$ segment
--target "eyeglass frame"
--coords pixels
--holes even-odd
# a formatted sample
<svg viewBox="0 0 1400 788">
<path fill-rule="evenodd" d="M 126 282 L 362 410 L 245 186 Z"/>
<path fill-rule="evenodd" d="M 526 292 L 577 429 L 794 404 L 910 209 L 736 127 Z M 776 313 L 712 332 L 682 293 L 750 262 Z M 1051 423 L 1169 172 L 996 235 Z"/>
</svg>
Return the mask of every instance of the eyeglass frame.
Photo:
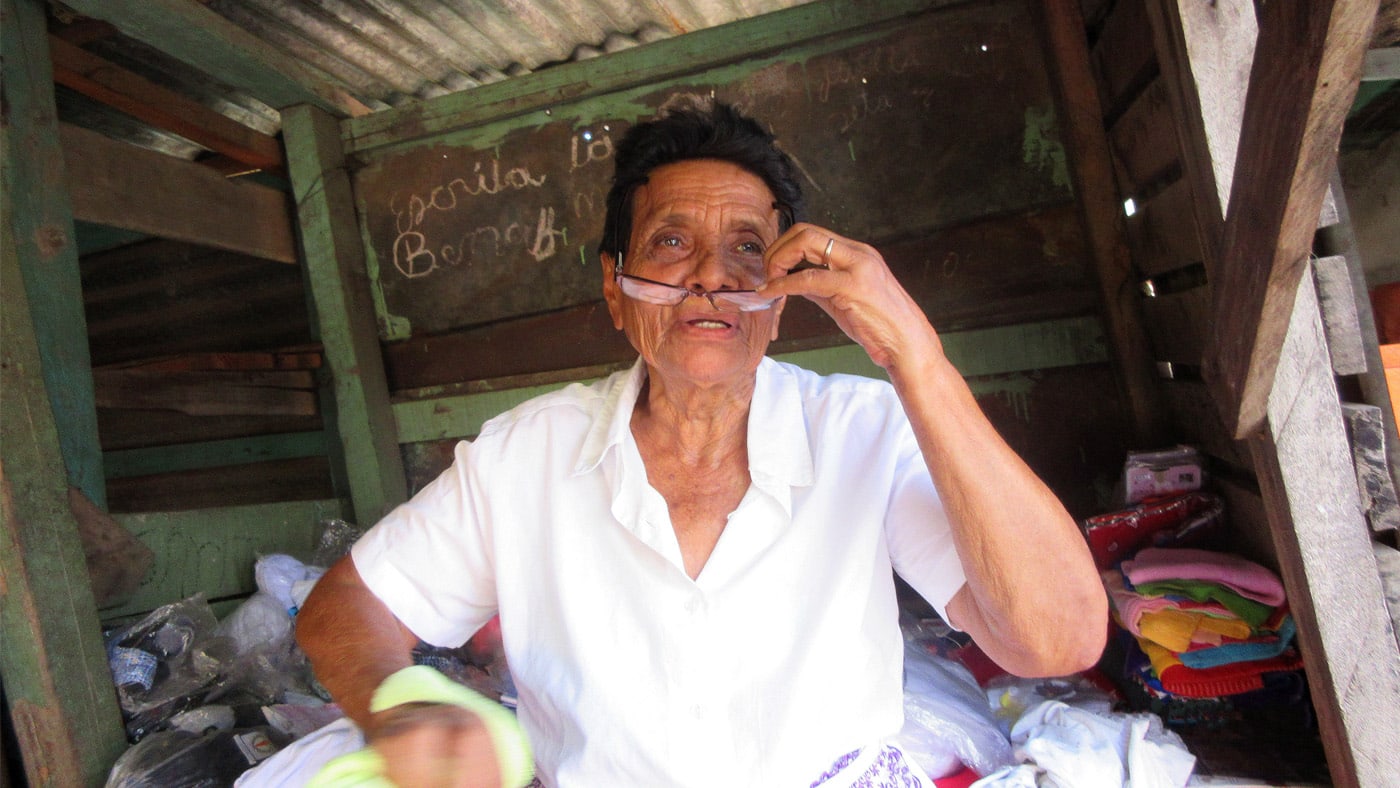
<svg viewBox="0 0 1400 788">
<path fill-rule="evenodd" d="M 623 273 L 620 253 L 614 265 L 615 281 L 625 296 L 648 303 L 669 306 L 677 306 L 690 296 L 704 297 L 716 311 L 722 311 L 721 303 L 740 312 L 754 312 L 772 308 L 782 298 L 752 300 L 758 294 L 752 289 L 742 289 L 710 291 L 703 288 L 696 290 L 679 285 L 674 285 L 633 275 Z M 664 288 L 664 292 L 675 295 L 664 295 L 662 291 L 647 288 Z M 637 289 L 636 284 L 645 285 L 642 289 Z"/>
</svg>

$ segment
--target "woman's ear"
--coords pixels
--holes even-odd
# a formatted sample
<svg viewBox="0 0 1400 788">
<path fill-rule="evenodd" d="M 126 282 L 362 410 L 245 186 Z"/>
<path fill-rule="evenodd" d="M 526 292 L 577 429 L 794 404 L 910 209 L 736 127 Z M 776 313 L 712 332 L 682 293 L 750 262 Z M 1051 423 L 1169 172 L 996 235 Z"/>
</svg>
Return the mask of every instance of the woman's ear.
<svg viewBox="0 0 1400 788">
<path fill-rule="evenodd" d="M 622 297 L 614 275 L 614 256 L 603 251 L 600 255 L 603 279 L 603 294 L 615 329 L 623 330 L 621 304 Z"/>
</svg>

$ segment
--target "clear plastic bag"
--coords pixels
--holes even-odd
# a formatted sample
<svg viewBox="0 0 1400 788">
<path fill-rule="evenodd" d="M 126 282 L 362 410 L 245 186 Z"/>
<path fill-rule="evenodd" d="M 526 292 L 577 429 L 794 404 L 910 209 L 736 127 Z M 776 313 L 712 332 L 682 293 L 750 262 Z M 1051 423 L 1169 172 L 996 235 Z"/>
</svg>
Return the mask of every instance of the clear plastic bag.
<svg viewBox="0 0 1400 788">
<path fill-rule="evenodd" d="M 311 562 L 314 566 L 329 567 L 346 554 L 354 543 L 363 535 L 365 529 L 341 519 L 323 520 L 321 524 L 322 529 Z"/>
<path fill-rule="evenodd" d="M 216 634 L 218 622 L 201 593 L 187 599 L 160 607 L 138 622 L 110 633 L 107 639 L 108 656 L 129 739 L 134 742 L 158 728 L 172 716 L 201 704 L 224 676 L 234 653 L 233 642 Z"/>
<path fill-rule="evenodd" d="M 1009 741 L 993 714 L 983 691 L 966 668 L 953 660 L 937 656 L 914 644 L 905 644 L 904 705 L 906 722 L 896 739 L 900 747 L 931 776 L 942 776 L 954 771 L 962 764 L 981 774 L 989 774 L 1016 761 Z"/>
<path fill-rule="evenodd" d="M 154 733 L 130 748 L 117 759 L 107 779 L 106 788 L 222 788 L 233 784 L 239 775 L 276 752 L 282 738 L 268 727 L 250 729 L 220 730 L 199 734 L 183 730 L 173 730 Z"/>
</svg>

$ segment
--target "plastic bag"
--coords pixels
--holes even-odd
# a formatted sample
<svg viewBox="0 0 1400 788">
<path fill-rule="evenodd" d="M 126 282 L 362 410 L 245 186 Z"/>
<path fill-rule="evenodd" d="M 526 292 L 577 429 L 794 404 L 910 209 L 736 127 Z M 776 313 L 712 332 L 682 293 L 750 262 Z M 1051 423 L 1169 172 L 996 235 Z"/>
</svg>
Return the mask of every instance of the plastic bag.
<svg viewBox="0 0 1400 788">
<path fill-rule="evenodd" d="M 955 771 L 962 764 L 981 774 L 989 774 L 1015 761 L 1011 746 L 988 705 L 986 696 L 966 668 L 955 661 L 934 655 L 912 644 L 905 644 L 905 689 L 904 693 L 905 725 L 896 738 L 899 745 L 930 776 L 944 776 Z"/>
<path fill-rule="evenodd" d="M 279 736 L 267 727 L 248 729 L 226 730 L 198 734 L 183 730 L 173 730 L 154 733 L 129 749 L 118 758 L 108 776 L 105 788 L 221 788 L 232 784 L 239 775 L 279 750 Z"/>
<path fill-rule="evenodd" d="M 329 567 L 346 554 L 354 543 L 363 535 L 365 529 L 340 519 L 323 520 L 321 524 L 322 529 L 311 562 L 314 566 Z"/>
<path fill-rule="evenodd" d="M 291 636 L 293 631 L 293 619 L 288 613 L 285 605 L 269 594 L 260 591 L 250 596 L 219 623 L 218 633 L 231 639 L 239 656 L 245 654 L 262 645 L 283 640 Z"/>
<path fill-rule="evenodd" d="M 158 728 L 172 716 L 201 704 L 223 677 L 234 654 L 233 642 L 217 635 L 217 621 L 201 593 L 190 598 L 160 607 L 138 622 L 110 633 L 106 639 L 109 661 L 126 725 L 128 738 L 134 742 Z"/>
</svg>

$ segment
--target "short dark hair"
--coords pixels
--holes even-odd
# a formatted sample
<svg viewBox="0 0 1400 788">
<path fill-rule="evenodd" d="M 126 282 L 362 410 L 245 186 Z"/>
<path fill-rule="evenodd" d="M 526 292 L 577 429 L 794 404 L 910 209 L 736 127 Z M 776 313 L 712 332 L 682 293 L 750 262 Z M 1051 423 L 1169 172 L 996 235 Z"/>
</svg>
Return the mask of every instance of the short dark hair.
<svg viewBox="0 0 1400 788">
<path fill-rule="evenodd" d="M 760 178 L 774 195 L 780 215 L 780 232 L 805 216 L 802 192 L 792 159 L 776 145 L 776 137 L 727 103 L 712 101 L 705 106 L 692 103 L 669 110 L 657 119 L 635 125 L 625 134 L 616 147 L 614 176 L 607 200 L 607 210 L 599 252 L 614 255 L 625 252 L 631 233 L 631 198 L 637 186 L 646 183 L 652 170 L 667 164 L 694 159 L 714 159 L 733 163 Z"/>
</svg>

